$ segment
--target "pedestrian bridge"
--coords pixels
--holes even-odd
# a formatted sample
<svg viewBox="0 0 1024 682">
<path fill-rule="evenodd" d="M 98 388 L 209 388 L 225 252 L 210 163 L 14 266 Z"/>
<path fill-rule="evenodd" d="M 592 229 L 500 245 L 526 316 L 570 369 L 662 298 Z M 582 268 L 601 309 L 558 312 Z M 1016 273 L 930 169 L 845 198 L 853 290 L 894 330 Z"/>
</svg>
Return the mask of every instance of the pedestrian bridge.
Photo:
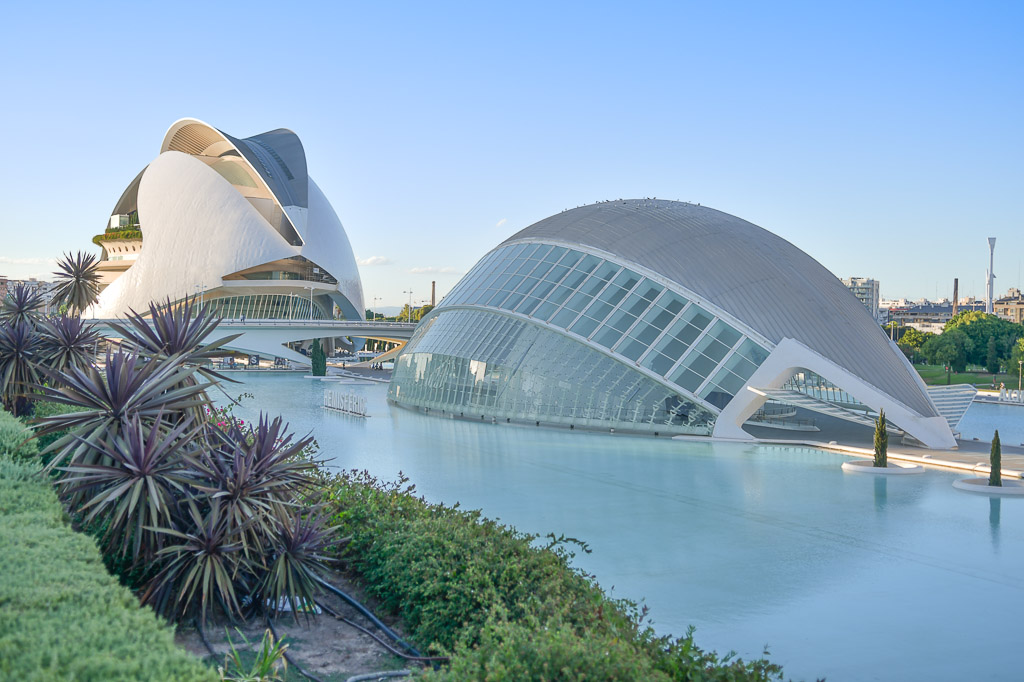
<svg viewBox="0 0 1024 682">
<path fill-rule="evenodd" d="M 230 336 L 239 335 L 223 348 L 271 359 L 277 357 L 288 359 L 298 364 L 309 365 L 310 358 L 288 348 L 284 344 L 291 342 L 342 336 L 366 339 L 376 339 L 403 344 L 411 338 L 417 323 L 349 320 L 247 319 L 226 319 L 221 321 L 208 338 L 208 342 L 212 343 Z M 109 324 L 125 322 L 118 319 L 95 319 L 95 323 L 100 333 L 106 337 L 116 338 L 120 336 Z"/>
</svg>

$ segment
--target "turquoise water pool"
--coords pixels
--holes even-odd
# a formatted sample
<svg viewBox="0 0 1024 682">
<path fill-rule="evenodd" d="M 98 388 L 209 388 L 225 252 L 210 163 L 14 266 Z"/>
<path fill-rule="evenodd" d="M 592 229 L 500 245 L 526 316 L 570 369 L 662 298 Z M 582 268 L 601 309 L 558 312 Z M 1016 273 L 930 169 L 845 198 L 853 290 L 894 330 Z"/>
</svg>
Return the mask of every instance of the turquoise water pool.
<svg viewBox="0 0 1024 682">
<path fill-rule="evenodd" d="M 245 383 L 228 391 L 253 393 L 236 412 L 248 420 L 260 409 L 284 415 L 298 433 L 312 432 L 333 467 L 366 469 L 388 479 L 403 471 L 427 499 L 477 508 L 525 531 L 562 533 L 588 541 L 593 551 L 575 560 L 613 594 L 647 602 L 657 630 L 679 634 L 694 624 L 700 645 L 749 657 L 759 655 L 765 643 L 793 679 L 868 680 L 916 680 L 1019 679 L 1017 615 L 1024 604 L 1024 500 L 994 501 L 952 489 L 956 474 L 938 470 L 892 480 L 841 472 L 842 457 L 809 448 L 685 442 L 490 424 L 431 417 L 387 405 L 385 384 L 339 386 L 288 375 L 241 375 Z M 370 418 L 360 420 L 321 408 L 326 388 L 366 397 Z M 970 411 L 979 431 L 997 423 L 1001 433 L 1023 433 L 1024 409 L 992 415 Z"/>
</svg>

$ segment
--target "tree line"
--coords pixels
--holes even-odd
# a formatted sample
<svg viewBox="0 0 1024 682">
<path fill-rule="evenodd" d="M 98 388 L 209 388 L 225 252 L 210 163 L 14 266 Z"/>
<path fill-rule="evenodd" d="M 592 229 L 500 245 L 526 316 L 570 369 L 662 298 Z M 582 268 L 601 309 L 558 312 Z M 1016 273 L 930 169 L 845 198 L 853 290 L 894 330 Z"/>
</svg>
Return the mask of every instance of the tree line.
<svg viewBox="0 0 1024 682">
<path fill-rule="evenodd" d="M 929 364 L 939 364 L 950 367 L 953 372 L 964 372 L 968 365 L 983 366 L 988 373 L 997 374 L 1003 366 L 1008 370 L 1024 358 L 1024 325 L 1014 323 L 980 311 L 966 311 L 957 314 L 948 321 L 939 335 L 907 327 L 898 329 L 898 345 L 912 362 L 924 361 Z"/>
</svg>

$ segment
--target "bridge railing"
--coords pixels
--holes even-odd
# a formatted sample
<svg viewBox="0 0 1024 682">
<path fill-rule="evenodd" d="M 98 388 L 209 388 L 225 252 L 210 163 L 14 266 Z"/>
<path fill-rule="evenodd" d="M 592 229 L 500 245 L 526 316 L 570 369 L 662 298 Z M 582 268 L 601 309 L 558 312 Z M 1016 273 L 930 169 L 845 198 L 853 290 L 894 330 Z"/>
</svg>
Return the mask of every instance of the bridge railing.
<svg viewBox="0 0 1024 682">
<path fill-rule="evenodd" d="M 417 323 L 399 322 L 379 322 L 352 320 L 285 319 L 267 318 L 253 319 L 247 318 L 243 321 L 238 318 L 226 318 L 220 321 L 220 325 L 231 326 L 266 326 L 285 327 L 289 326 L 345 327 L 350 328 L 355 327 L 373 329 L 388 329 L 405 330 L 414 328 Z M 122 323 L 126 320 L 116 319 L 96 319 L 90 321 L 101 325 L 113 322 Z"/>
</svg>

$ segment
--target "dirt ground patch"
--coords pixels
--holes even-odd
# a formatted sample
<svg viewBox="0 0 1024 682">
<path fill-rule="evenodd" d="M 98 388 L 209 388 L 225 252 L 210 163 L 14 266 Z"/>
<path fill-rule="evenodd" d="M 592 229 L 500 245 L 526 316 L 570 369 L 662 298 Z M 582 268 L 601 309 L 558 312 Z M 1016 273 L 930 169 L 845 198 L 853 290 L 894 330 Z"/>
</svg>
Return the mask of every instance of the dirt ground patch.
<svg viewBox="0 0 1024 682">
<path fill-rule="evenodd" d="M 326 682 L 338 682 L 358 674 L 420 668 L 420 664 L 405 660 L 389 652 L 371 637 L 326 613 L 308 618 L 300 616 L 297 624 L 292 616 L 284 614 L 273 622 L 279 635 L 289 643 L 288 654 L 303 668 Z M 208 622 L 204 629 L 205 634 L 217 655 L 212 657 L 196 629 L 190 624 L 183 624 L 175 635 L 178 645 L 216 666 L 223 665 L 225 655 L 229 650 L 228 636 L 240 651 L 245 643 L 235 630 L 236 626 L 255 647 L 259 644 L 266 626 L 262 620 L 243 624 L 234 624 L 218 620 Z M 335 573 L 329 579 L 331 583 L 366 606 L 390 628 L 404 637 L 405 633 L 399 623 L 381 613 L 373 599 L 369 598 L 350 577 Z M 329 609 L 387 639 L 371 622 L 345 601 L 331 593 L 325 593 L 320 601 Z M 293 667 L 289 665 L 288 680 L 306 680 Z"/>
</svg>

